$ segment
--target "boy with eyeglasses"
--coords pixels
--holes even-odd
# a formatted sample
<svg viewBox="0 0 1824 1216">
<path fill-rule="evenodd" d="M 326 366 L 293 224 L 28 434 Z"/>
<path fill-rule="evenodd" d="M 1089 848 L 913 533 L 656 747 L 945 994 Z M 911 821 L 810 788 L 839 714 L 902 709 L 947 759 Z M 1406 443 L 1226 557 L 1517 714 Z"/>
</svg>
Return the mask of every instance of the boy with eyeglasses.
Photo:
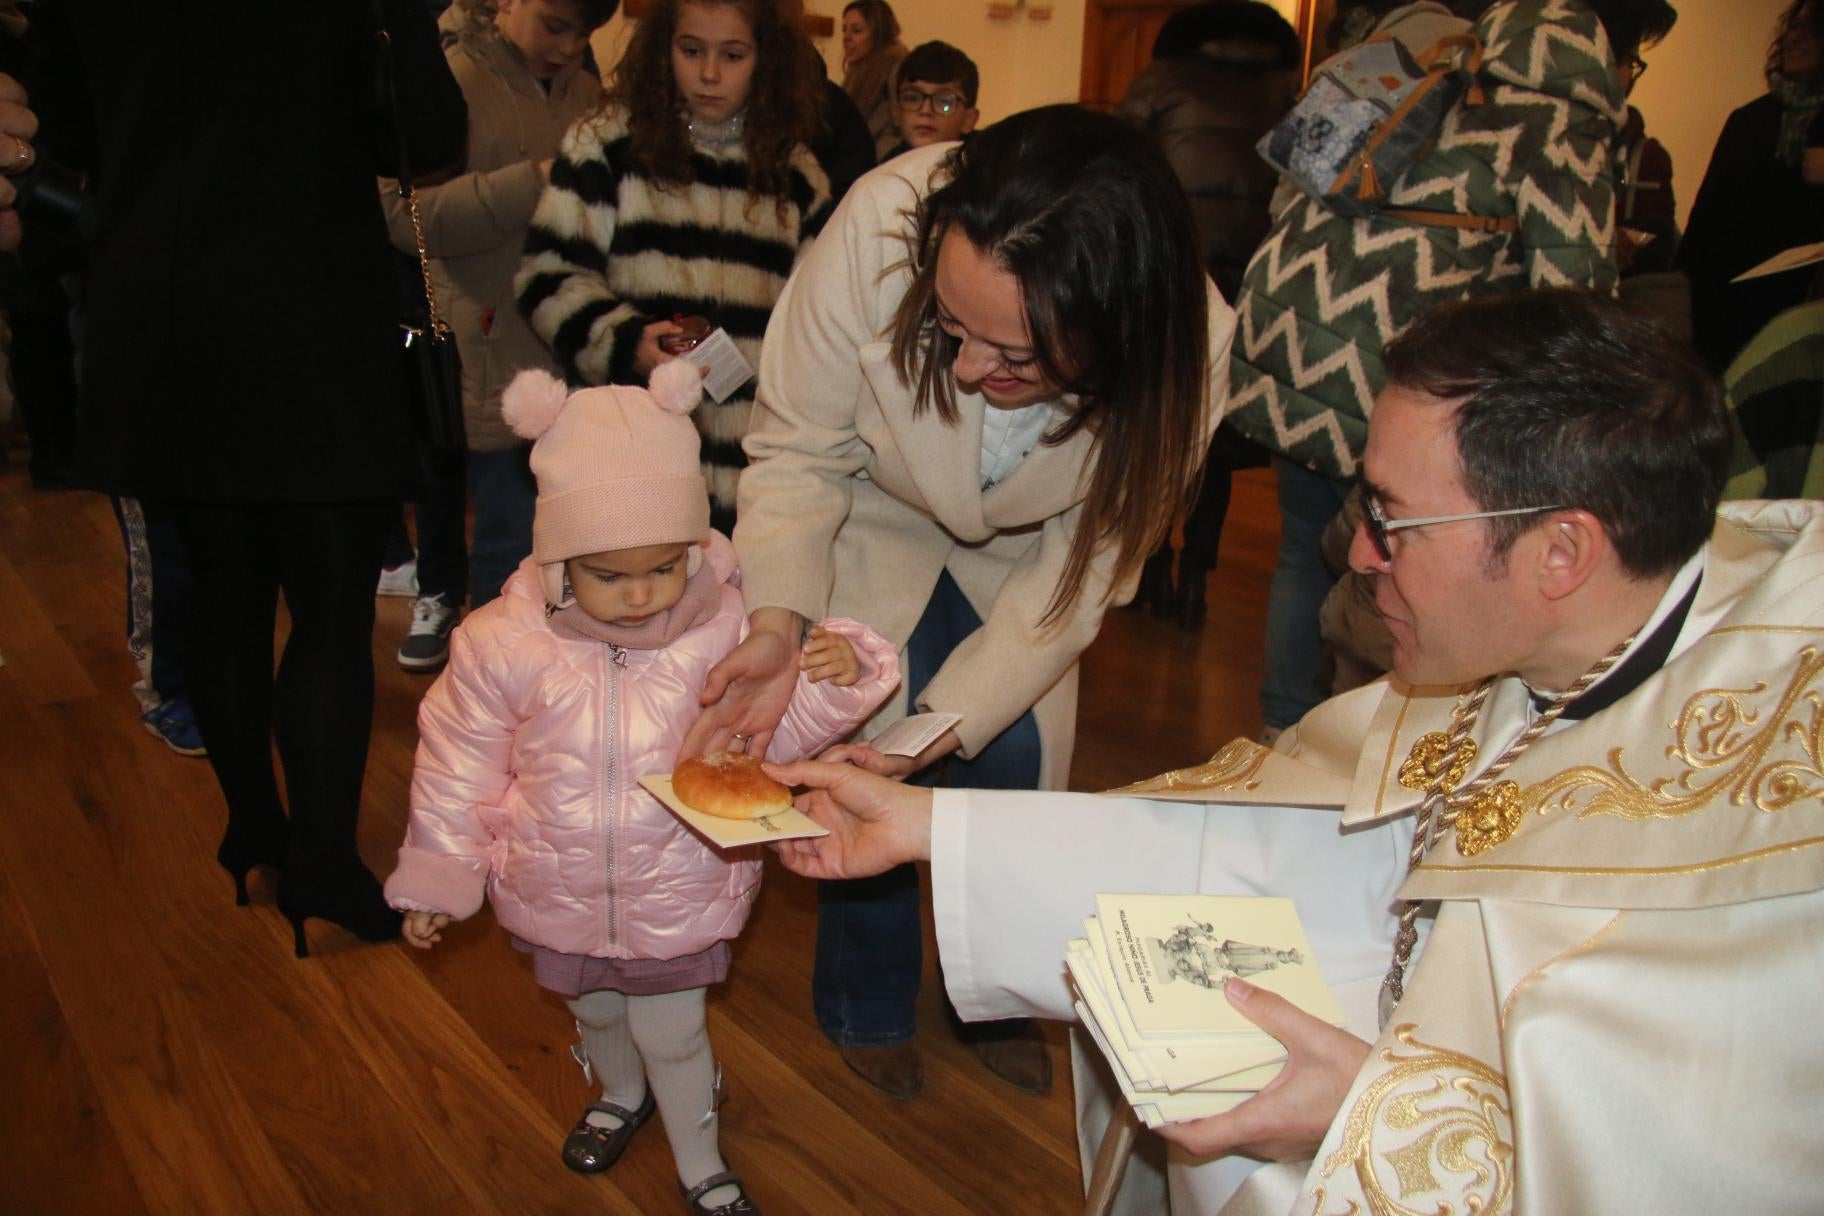
<svg viewBox="0 0 1824 1216">
<path fill-rule="evenodd" d="M 894 112 L 901 143 L 889 151 L 883 162 L 909 150 L 938 142 L 962 140 L 974 130 L 980 115 L 976 103 L 979 81 L 978 67 L 967 55 L 953 45 L 940 41 L 929 41 L 912 50 L 900 65 Z"/>
</svg>

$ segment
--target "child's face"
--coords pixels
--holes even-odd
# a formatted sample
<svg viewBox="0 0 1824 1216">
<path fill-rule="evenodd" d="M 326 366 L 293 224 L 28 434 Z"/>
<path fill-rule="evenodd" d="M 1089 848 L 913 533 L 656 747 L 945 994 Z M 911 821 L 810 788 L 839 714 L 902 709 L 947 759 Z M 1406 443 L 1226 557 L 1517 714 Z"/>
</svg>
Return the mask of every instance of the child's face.
<svg viewBox="0 0 1824 1216">
<path fill-rule="evenodd" d="M 536 78 L 547 81 L 582 56 L 587 47 L 590 30 L 586 25 L 579 7 L 573 0 L 500 0 L 495 22 L 498 29 L 516 48 Z"/>
<path fill-rule="evenodd" d="M 739 5 L 711 0 L 686 0 L 680 7 L 670 52 L 676 83 L 694 119 L 711 124 L 729 118 L 745 105 L 752 80 L 757 49 L 752 25 Z"/>
<path fill-rule="evenodd" d="M 980 110 L 967 104 L 961 85 L 957 82 L 902 81 L 896 95 L 895 113 L 897 128 L 903 140 L 913 149 L 934 143 L 958 140 L 975 128 Z"/>
<path fill-rule="evenodd" d="M 569 559 L 565 567 L 574 601 L 592 618 L 612 625 L 633 626 L 676 605 L 683 595 L 687 578 L 687 555 L 691 546 L 685 542 L 616 550 Z"/>
</svg>

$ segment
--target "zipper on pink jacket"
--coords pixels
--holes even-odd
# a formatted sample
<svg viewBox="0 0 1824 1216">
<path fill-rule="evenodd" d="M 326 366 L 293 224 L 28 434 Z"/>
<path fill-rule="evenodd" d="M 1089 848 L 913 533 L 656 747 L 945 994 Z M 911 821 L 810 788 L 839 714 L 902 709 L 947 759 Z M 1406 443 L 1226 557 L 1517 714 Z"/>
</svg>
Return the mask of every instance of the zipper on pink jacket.
<svg viewBox="0 0 1824 1216">
<path fill-rule="evenodd" d="M 625 651 L 610 642 L 607 646 L 607 709 L 604 719 L 603 749 L 605 774 L 602 786 L 607 792 L 604 821 L 605 848 L 604 852 L 609 944 L 613 947 L 619 947 L 618 920 L 618 893 L 616 889 L 617 828 L 620 803 L 618 784 L 618 725 L 619 675 L 626 662 Z"/>
</svg>

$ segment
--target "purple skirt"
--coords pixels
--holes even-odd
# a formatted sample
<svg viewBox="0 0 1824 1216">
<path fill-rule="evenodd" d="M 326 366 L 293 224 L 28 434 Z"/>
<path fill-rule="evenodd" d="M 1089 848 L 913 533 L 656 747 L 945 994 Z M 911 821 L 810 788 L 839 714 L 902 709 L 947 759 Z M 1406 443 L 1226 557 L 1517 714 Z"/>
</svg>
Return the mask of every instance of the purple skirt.
<svg viewBox="0 0 1824 1216">
<path fill-rule="evenodd" d="M 700 952 L 669 959 L 616 959 L 561 953 L 510 935 L 513 948 L 532 957 L 534 976 L 538 985 L 571 1000 L 593 991 L 608 989 L 631 995 L 654 995 L 706 987 L 726 980 L 732 954 L 729 941 L 720 941 Z"/>
</svg>

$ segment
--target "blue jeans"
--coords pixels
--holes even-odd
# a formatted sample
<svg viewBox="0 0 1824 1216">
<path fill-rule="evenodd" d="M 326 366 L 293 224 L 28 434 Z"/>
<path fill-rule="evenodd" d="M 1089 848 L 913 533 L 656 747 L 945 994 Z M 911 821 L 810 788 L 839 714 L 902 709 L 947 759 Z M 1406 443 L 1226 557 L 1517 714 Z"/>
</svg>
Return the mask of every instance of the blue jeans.
<svg viewBox="0 0 1824 1216">
<path fill-rule="evenodd" d="M 1351 487 L 1275 455 L 1273 459 L 1281 517 L 1281 538 L 1268 601 L 1265 670 L 1260 697 L 1263 717 L 1267 726 L 1284 729 L 1296 723 L 1328 695 L 1320 684 L 1324 656 L 1319 624 L 1321 605 L 1336 581 L 1322 559 L 1321 540 L 1325 529 L 1341 509 Z"/>
<path fill-rule="evenodd" d="M 503 583 L 532 551 L 533 514 L 537 495 L 536 483 L 529 467 L 529 444 L 505 451 L 467 452 L 468 492 L 474 507 L 474 531 L 469 566 L 471 584 L 470 605 L 472 610 L 499 596 Z"/>
<path fill-rule="evenodd" d="M 908 864 L 869 879 L 820 882 L 813 987 L 814 1014 L 826 1034 L 839 1045 L 886 1045 L 911 1041 L 915 1031 L 915 1008 L 922 970 L 921 888 L 916 867 Z M 981 620 L 948 573 L 944 572 L 906 646 L 908 701 L 915 703 L 955 647 L 981 625 Z M 1041 744 L 1035 717 L 1030 709 L 968 761 L 953 753 L 944 767 L 944 784 L 966 788 L 1035 789 L 1040 776 Z M 912 784 L 931 786 L 939 783 L 938 765 L 907 779 Z"/>
</svg>

